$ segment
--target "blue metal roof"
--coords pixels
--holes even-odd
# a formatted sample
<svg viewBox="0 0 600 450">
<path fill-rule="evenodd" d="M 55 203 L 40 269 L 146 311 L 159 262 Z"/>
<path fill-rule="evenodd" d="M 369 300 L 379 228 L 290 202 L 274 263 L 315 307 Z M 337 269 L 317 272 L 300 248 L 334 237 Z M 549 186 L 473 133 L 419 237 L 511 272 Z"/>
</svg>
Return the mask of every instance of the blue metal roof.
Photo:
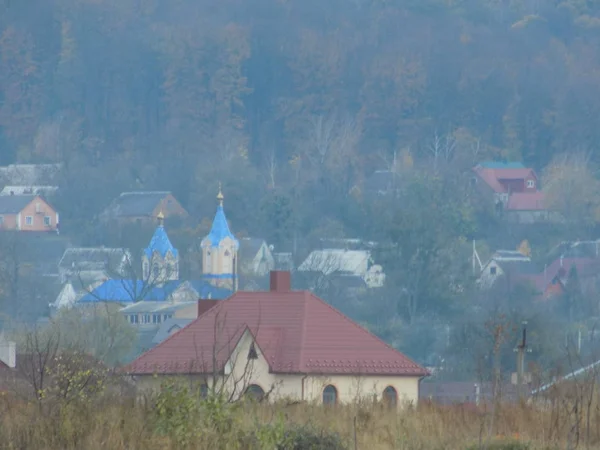
<svg viewBox="0 0 600 450">
<path fill-rule="evenodd" d="M 203 276 L 208 279 L 230 279 L 237 278 L 237 274 L 229 273 L 225 273 L 227 274 L 204 274 Z"/>
<path fill-rule="evenodd" d="M 480 165 L 481 167 L 489 169 L 521 169 L 526 168 L 521 162 L 491 161 L 481 162 Z"/>
<path fill-rule="evenodd" d="M 204 280 L 191 280 L 190 283 L 194 289 L 198 294 L 200 299 L 208 299 L 210 296 L 210 299 L 217 300 L 225 299 L 232 295 L 233 291 L 229 289 L 224 288 L 216 287 L 209 283 Z"/>
<path fill-rule="evenodd" d="M 149 260 L 155 251 L 157 252 L 164 258 L 168 252 L 171 252 L 174 257 L 178 257 L 178 250 L 173 247 L 163 226 L 159 225 L 156 229 L 150 242 L 148 247 L 144 251 Z"/>
<path fill-rule="evenodd" d="M 132 303 L 143 300 L 148 301 L 166 301 L 181 282 L 179 281 L 170 281 L 161 286 L 148 286 L 143 280 L 113 279 L 109 279 L 79 300 L 79 303 L 97 303 L 104 302 L 127 303 Z"/>
<path fill-rule="evenodd" d="M 213 221 L 211 229 L 209 234 L 202 241 L 202 245 L 209 239 L 211 247 L 218 247 L 222 240 L 228 237 L 234 241 L 237 249 L 239 246 L 239 242 L 231 232 L 228 225 L 224 210 L 222 205 L 219 205 Z"/>
<path fill-rule="evenodd" d="M 141 301 L 155 301 L 159 302 L 168 300 L 172 293 L 186 281 L 177 280 L 169 281 L 160 286 L 148 286 L 143 280 L 111 279 L 106 281 L 91 292 L 82 297 L 79 301 L 81 303 L 90 303 L 111 302 L 129 304 Z M 219 300 L 227 298 L 234 293 L 231 289 L 216 287 L 203 280 L 195 280 L 189 282 L 198 295 L 200 299 L 209 299 Z"/>
</svg>

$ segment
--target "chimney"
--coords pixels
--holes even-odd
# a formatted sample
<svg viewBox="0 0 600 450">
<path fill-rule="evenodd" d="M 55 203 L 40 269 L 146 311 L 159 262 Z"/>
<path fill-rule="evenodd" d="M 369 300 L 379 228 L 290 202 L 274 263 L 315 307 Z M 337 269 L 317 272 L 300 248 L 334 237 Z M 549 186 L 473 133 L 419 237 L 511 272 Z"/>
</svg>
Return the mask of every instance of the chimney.
<svg viewBox="0 0 600 450">
<path fill-rule="evenodd" d="M 270 292 L 289 292 L 291 289 L 291 275 L 289 271 L 270 271 Z"/>
<path fill-rule="evenodd" d="M 16 368 L 16 343 L 12 341 L 2 341 L 0 344 L 0 361 L 7 365 L 10 368 Z"/>
<path fill-rule="evenodd" d="M 217 304 L 218 300 L 203 299 L 199 299 L 201 300 L 198 300 L 198 304 L 197 317 L 201 316 L 203 314 L 209 310 L 214 306 Z"/>
</svg>

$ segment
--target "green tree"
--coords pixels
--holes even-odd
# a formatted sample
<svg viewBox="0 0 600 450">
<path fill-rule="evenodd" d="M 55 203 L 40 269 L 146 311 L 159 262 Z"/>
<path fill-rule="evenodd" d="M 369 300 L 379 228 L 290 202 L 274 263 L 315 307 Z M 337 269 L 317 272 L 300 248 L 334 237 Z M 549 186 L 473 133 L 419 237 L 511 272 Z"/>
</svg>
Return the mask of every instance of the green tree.
<svg viewBox="0 0 600 450">
<path fill-rule="evenodd" d="M 468 284 L 466 266 L 469 262 L 466 238 L 473 232 L 473 224 L 469 208 L 452 198 L 452 193 L 440 178 L 421 172 L 408 181 L 397 198 L 393 199 L 393 205 L 387 202 L 383 208 L 389 208 L 388 212 L 380 210 L 380 218 L 383 229 L 382 237 L 387 241 L 379 259 L 386 270 L 386 283 L 392 287 L 399 298 L 398 313 L 405 317 L 409 323 L 419 315 L 426 312 L 449 313 L 455 306 L 455 301 Z"/>
</svg>

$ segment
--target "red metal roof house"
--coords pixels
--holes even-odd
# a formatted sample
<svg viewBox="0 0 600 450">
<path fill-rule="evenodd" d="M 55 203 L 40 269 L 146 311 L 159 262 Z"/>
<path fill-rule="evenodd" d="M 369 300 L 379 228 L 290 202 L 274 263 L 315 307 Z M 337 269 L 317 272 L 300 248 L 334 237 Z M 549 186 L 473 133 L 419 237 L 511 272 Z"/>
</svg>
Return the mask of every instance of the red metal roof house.
<svg viewBox="0 0 600 450">
<path fill-rule="evenodd" d="M 530 223 L 542 220 L 547 220 L 549 216 L 544 204 L 544 194 L 538 190 L 538 179 L 534 170 L 519 163 L 486 162 L 476 165 L 473 170 L 477 176 L 492 192 L 496 206 L 506 212 L 508 219 L 515 222 Z"/>
<path fill-rule="evenodd" d="M 374 397 L 398 404 L 403 400 L 418 401 L 420 379 L 428 375 L 427 370 L 409 359 L 308 291 L 291 291 L 290 272 L 271 272 L 271 286 L 268 292 L 236 292 L 229 298 L 219 302 L 191 323 L 137 359 L 125 368 L 125 372 L 133 376 L 142 388 L 156 386 L 158 375 L 184 375 L 196 378 L 205 391 L 212 387 L 225 390 L 233 399 L 248 392 L 262 396 L 266 394 L 275 399 L 285 397 L 299 400 L 323 402 L 349 402 L 364 396 Z"/>
</svg>

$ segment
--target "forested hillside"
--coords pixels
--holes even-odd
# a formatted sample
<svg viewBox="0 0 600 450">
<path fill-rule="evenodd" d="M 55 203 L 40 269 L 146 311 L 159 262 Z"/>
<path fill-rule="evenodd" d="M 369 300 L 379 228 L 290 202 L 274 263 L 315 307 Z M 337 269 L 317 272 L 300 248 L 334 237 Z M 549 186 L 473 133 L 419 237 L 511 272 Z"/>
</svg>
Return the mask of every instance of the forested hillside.
<svg viewBox="0 0 600 450">
<path fill-rule="evenodd" d="M 0 150 L 1 162 L 67 161 L 71 183 L 87 181 L 75 196 L 101 204 L 125 186 L 170 188 L 193 210 L 204 210 L 212 199 L 217 176 L 224 180 L 230 193 L 232 221 L 243 216 L 251 229 L 259 225 L 241 206 L 258 202 L 269 188 L 281 189 L 302 199 L 327 196 L 342 201 L 353 184 L 375 168 L 384 168 L 395 150 L 410 149 L 415 160 L 429 160 L 434 133 L 454 133 L 461 141 L 457 153 L 468 152 L 467 142 L 481 145 L 477 159 L 501 156 L 524 161 L 538 169 L 546 165 L 554 154 L 575 149 L 591 152 L 597 161 L 599 70 L 600 3 L 589 0 L 552 1 L 436 0 L 403 1 L 335 0 L 325 2 L 268 0 L 207 2 L 178 0 L 166 3 L 154 0 L 3 0 L 0 7 Z"/>
<path fill-rule="evenodd" d="M 490 247 L 515 245 L 527 237 L 539 253 L 560 239 L 593 236 L 600 191 L 592 169 L 600 160 L 600 1 L 585 0 L 197 0 L 0 0 L 0 164 L 35 162 L 64 162 L 66 170 L 57 204 L 64 232 L 77 237 L 81 244 L 98 245 L 93 219 L 116 195 L 125 190 L 171 190 L 197 221 L 213 214 L 218 181 L 223 181 L 228 216 L 237 232 L 268 238 L 277 248 L 300 250 L 298 242 L 313 237 L 357 237 L 400 244 L 384 256 L 392 292 L 366 303 L 344 308 L 393 341 L 400 323 L 410 323 L 416 332 L 398 342 L 413 355 L 430 355 L 434 346 L 431 321 L 442 324 L 465 309 L 471 238 L 487 239 Z M 489 208 L 470 195 L 466 174 L 476 162 L 495 159 L 519 160 L 550 177 L 565 177 L 564 171 L 553 170 L 564 153 L 581 154 L 591 184 L 581 187 L 582 176 L 575 175 L 569 194 L 585 202 L 576 213 L 575 228 L 513 230 L 497 222 Z M 402 191 L 394 200 L 375 202 L 365 195 L 364 180 L 379 169 L 395 170 L 402 181 Z"/>
</svg>

